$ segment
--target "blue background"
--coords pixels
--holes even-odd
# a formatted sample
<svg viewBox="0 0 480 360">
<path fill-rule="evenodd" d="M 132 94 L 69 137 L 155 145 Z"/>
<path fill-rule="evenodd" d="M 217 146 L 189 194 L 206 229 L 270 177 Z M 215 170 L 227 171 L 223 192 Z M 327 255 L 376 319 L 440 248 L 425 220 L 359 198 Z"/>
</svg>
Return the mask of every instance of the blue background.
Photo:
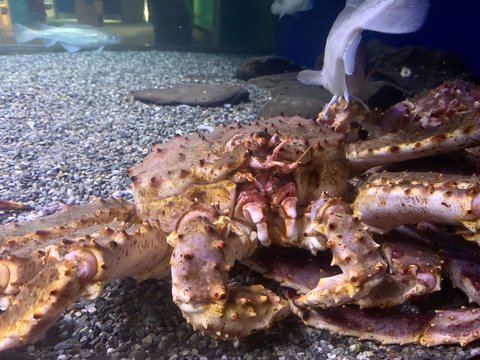
<svg viewBox="0 0 480 360">
<path fill-rule="evenodd" d="M 389 44 L 397 46 L 420 45 L 444 50 L 454 53 L 467 63 L 475 74 L 480 78 L 480 1 L 476 0 L 430 0 L 430 11 L 424 26 L 417 32 L 410 34 L 395 35 L 364 32 L 364 38 L 374 38 L 379 39 Z M 339 12 L 343 9 L 345 2 L 340 0 L 314 0 L 314 6 L 311 11 L 301 12 L 294 16 L 284 16 L 277 24 L 277 34 L 274 52 L 306 67 L 313 68 L 316 57 L 322 53 L 329 30 Z"/>
</svg>

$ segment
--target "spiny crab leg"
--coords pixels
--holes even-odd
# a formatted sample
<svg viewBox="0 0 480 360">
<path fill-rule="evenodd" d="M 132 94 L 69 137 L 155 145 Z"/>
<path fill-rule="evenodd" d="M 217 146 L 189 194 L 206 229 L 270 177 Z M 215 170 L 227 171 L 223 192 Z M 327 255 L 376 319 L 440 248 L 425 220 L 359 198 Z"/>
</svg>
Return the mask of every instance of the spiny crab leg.
<svg viewBox="0 0 480 360">
<path fill-rule="evenodd" d="M 168 262 L 171 251 L 158 224 L 133 222 L 128 224 L 118 222 L 116 219 L 103 224 L 83 222 L 78 219 L 84 218 L 84 209 L 80 206 L 70 208 L 64 212 L 46 217 L 43 222 L 51 224 L 51 229 L 57 229 L 61 234 L 57 238 L 50 233 L 27 233 L 28 224 L 15 227 L 2 227 L 1 232 L 3 241 L 26 240 L 27 246 L 15 253 L 17 261 L 3 262 L 2 281 L 16 288 L 15 294 L 10 294 L 8 308 L 0 316 L 0 351 L 16 346 L 24 342 L 42 338 L 45 332 L 54 322 L 59 313 L 80 296 L 92 298 L 98 295 L 108 281 L 117 277 L 132 276 L 140 280 L 156 276 L 161 277 L 168 276 Z M 72 218 L 72 223 L 63 228 L 58 221 L 67 217 Z M 25 260 L 27 254 L 30 249 L 31 263 Z M 10 284 L 20 278 L 24 283 Z M 113 199 L 113 207 L 119 204 Z M 33 273 L 29 267 L 37 270 Z M 77 209 L 80 216 L 75 214 Z M 42 239 L 42 234 L 47 240 Z"/>
<path fill-rule="evenodd" d="M 370 291 L 368 295 L 358 300 L 357 303 L 360 308 L 371 308 L 375 307 L 380 308 L 390 307 L 403 304 L 407 301 L 422 295 L 438 291 L 440 290 L 441 277 L 442 273 L 442 260 L 437 252 L 430 247 L 419 244 L 418 239 L 402 231 L 393 231 L 385 235 L 375 235 L 374 238 L 381 246 L 382 251 L 389 264 L 389 273 L 385 276 L 384 280 L 381 284 Z"/>
<path fill-rule="evenodd" d="M 107 198 L 109 199 L 101 199 L 79 206 L 75 206 L 65 205 L 62 210 L 57 212 L 51 216 L 39 217 L 31 221 L 20 223 L 11 223 L 0 227 L 0 250 L 14 251 L 23 248 L 31 248 L 40 245 L 45 245 L 45 242 L 65 235 L 73 231 L 91 226 L 97 224 L 110 222 L 115 219 L 121 222 L 128 222 L 137 223 L 141 221 L 137 215 L 133 204 L 122 199 Z"/>
<path fill-rule="evenodd" d="M 458 115 L 450 121 L 443 124 L 437 127 L 424 129 L 415 133 L 405 132 L 401 131 L 388 134 L 376 139 L 349 144 L 346 148 L 346 154 L 351 166 L 351 170 L 355 173 L 359 173 L 376 166 L 394 163 L 407 160 L 450 152 L 471 146 L 478 145 L 480 141 L 480 115 L 476 112 L 471 112 L 462 115 Z"/>
<path fill-rule="evenodd" d="M 436 251 L 421 245 L 413 237 L 395 231 L 386 235 L 375 235 L 374 239 L 379 244 L 389 263 L 390 272 L 386 274 L 383 281 L 366 295 L 355 302 L 360 308 L 389 307 L 400 305 L 413 298 L 429 293 L 440 290 L 441 272 L 441 260 Z M 340 268 L 330 266 L 331 258 L 327 252 L 322 252 L 314 256 L 309 256 L 304 250 L 279 248 L 259 248 L 254 255 L 242 261 L 243 264 L 267 277 L 279 282 L 283 286 L 290 287 L 302 294 L 307 293 L 316 287 L 320 279 L 340 274 Z"/>
<path fill-rule="evenodd" d="M 480 309 L 474 309 L 464 308 L 452 310 L 442 310 L 423 312 L 405 312 L 399 309 L 368 309 L 364 310 L 351 306 L 345 306 L 333 309 L 324 309 L 302 308 L 292 305 L 293 312 L 302 319 L 305 324 L 321 329 L 325 329 L 338 334 L 357 337 L 362 340 L 375 340 L 385 344 L 401 344 L 414 343 L 426 346 L 435 346 L 445 344 L 454 344 L 458 343 L 463 346 L 480 338 Z"/>
<path fill-rule="evenodd" d="M 181 220 L 176 231 L 169 235 L 168 241 L 174 248 L 171 261 L 172 277 L 172 293 L 174 301 L 178 305 L 187 321 L 194 327 L 216 338 L 233 339 L 245 336 L 255 331 L 269 327 L 273 322 L 286 316 L 289 311 L 287 303 L 270 291 L 259 285 L 247 287 L 227 287 L 227 274 L 234 262 L 250 255 L 257 245 L 250 239 L 240 225 L 232 223 L 226 218 L 221 218 L 214 224 L 216 216 L 211 210 L 199 209 L 188 212 Z M 231 231 L 233 236 L 229 236 Z"/>
<path fill-rule="evenodd" d="M 361 340 L 375 340 L 385 344 L 397 344 L 418 343 L 421 336 L 429 326 L 435 315 L 433 311 L 425 313 L 404 313 L 389 309 L 367 309 L 363 310 L 353 306 L 345 306 L 327 309 L 298 307 L 292 304 L 292 311 L 296 315 L 306 324 L 314 327 L 318 329 L 323 329 L 337 334 L 357 337 Z"/>
<path fill-rule="evenodd" d="M 324 205 L 320 207 L 315 215 L 313 222 L 306 232 L 311 238 L 326 236 L 326 247 L 331 249 L 332 255 L 332 265 L 338 265 L 344 273 L 334 276 L 320 279 L 316 287 L 306 294 L 294 300 L 297 306 L 317 306 L 326 307 L 337 306 L 365 296 L 374 287 L 381 283 L 388 266 L 378 250 L 378 246 L 359 219 L 354 217 L 349 206 L 336 199 L 329 199 L 326 194 L 322 194 L 325 199 Z M 315 251 L 314 247 L 309 248 Z"/>
<path fill-rule="evenodd" d="M 475 176 L 458 176 L 429 173 L 395 173 L 383 172 L 370 176 L 360 188 L 359 193 L 353 205 L 355 210 L 366 224 L 381 230 L 389 230 L 403 224 L 413 224 L 423 222 L 432 222 L 459 226 L 463 225 L 471 234 L 476 234 L 479 228 L 480 208 L 480 180 Z"/>
<path fill-rule="evenodd" d="M 425 346 L 433 346 L 458 343 L 463 346 L 480 338 L 480 308 L 462 308 L 447 310 L 441 310 L 422 312 L 405 312 L 402 308 L 365 310 L 352 306 L 345 306 L 334 309 L 308 308 L 297 307 L 292 303 L 292 311 L 307 324 L 317 328 L 324 329 L 340 334 L 354 336 L 364 339 L 374 340 L 389 344 L 397 344 L 416 343 Z M 467 243 L 457 235 L 448 233 L 428 224 L 421 224 L 422 229 L 428 228 L 430 237 L 441 247 L 446 258 L 446 272 L 450 277 L 454 286 L 458 287 L 466 293 L 471 301 L 478 302 L 478 288 L 477 283 L 479 267 L 478 262 L 478 248 L 471 243 Z M 368 297 L 374 297 L 381 293 L 382 284 L 369 293 Z M 472 253 L 476 254 L 477 261 L 473 262 Z M 418 250 L 410 253 L 418 255 Z M 430 266 L 429 261 L 424 265 Z"/>
<path fill-rule="evenodd" d="M 60 312 L 65 309 L 67 303 L 78 296 L 81 291 L 81 272 L 77 266 L 82 267 L 80 263 L 67 260 L 58 261 L 52 260 L 44 262 L 44 270 L 34 277 L 31 282 L 27 282 L 18 295 L 14 298 L 7 311 L 0 316 L 0 351 L 20 345 L 25 340 L 31 341 L 43 337 L 46 329 L 52 325 Z"/>
<path fill-rule="evenodd" d="M 1 307 L 3 311 L 8 305 L 8 296 L 15 295 L 19 292 L 19 287 L 36 275 L 42 268 L 44 259 L 47 254 L 47 249 L 55 248 L 60 243 L 69 243 L 68 239 L 73 237 L 81 239 L 99 230 L 107 224 L 113 221 L 129 223 L 141 223 L 132 204 L 121 199 L 101 199 L 81 206 L 66 206 L 60 211 L 50 216 L 40 217 L 26 223 L 13 223 L 0 227 L 0 287 Z"/>
<path fill-rule="evenodd" d="M 385 309 L 364 309 L 348 305 L 330 309 L 297 307 L 292 300 L 291 305 L 293 312 L 309 325 L 343 335 L 355 336 L 361 339 L 375 340 L 387 344 L 398 344 L 415 343 L 427 346 L 459 343 L 463 346 L 480 337 L 480 308 L 466 308 L 420 312 L 407 312 L 399 308 Z M 389 257 L 393 274 L 387 274 L 383 283 L 376 287 L 365 297 L 358 301 L 359 307 L 366 306 L 398 305 L 414 296 L 418 296 L 424 293 L 439 290 L 440 274 L 440 258 L 414 242 L 401 242 L 405 234 L 396 235 L 388 234 L 383 237 L 382 247 Z M 303 260 L 293 265 L 277 259 L 275 268 L 269 266 L 270 256 L 266 263 L 259 263 L 264 271 L 279 273 L 277 268 L 282 269 L 280 274 L 295 273 L 289 280 L 295 282 L 299 289 L 312 281 L 306 282 L 314 271 L 314 263 Z M 457 236 L 436 230 L 433 239 L 442 236 L 441 245 L 447 244 L 457 248 L 452 242 L 464 241 Z M 405 284 L 404 290 L 410 290 L 402 294 L 389 292 L 389 284 L 392 280 L 401 288 Z M 470 296 L 469 287 L 460 286 L 453 277 L 453 282 Z M 296 266 L 308 263 L 308 274 Z M 415 275 L 410 269 L 413 259 L 417 269 Z M 405 282 L 408 277 L 415 283 Z M 436 286 L 431 280 L 436 277 Z M 476 275 L 470 280 L 475 281 Z M 413 289 L 418 291 L 412 294 Z M 389 251 L 385 246 L 390 247 Z"/>
<path fill-rule="evenodd" d="M 384 130 L 393 131 L 397 131 L 401 128 L 410 129 L 416 129 L 434 127 L 446 122 L 450 121 L 453 114 L 458 114 L 478 111 L 480 98 L 480 91 L 478 87 L 475 83 L 462 80 L 453 80 L 445 82 L 433 89 L 427 90 L 411 99 L 407 99 L 392 106 L 386 111 L 380 120 L 379 126 Z"/>
</svg>

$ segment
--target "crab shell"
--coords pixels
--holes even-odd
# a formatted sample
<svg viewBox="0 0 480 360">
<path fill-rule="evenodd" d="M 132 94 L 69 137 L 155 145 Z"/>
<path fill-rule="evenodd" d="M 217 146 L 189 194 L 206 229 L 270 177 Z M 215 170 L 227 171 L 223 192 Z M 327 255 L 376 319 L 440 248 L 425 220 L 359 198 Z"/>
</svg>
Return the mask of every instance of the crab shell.
<svg viewBox="0 0 480 360">
<path fill-rule="evenodd" d="M 257 223 L 257 232 L 248 224 L 236 221 L 235 212 L 239 202 L 238 184 L 251 181 L 251 169 L 265 170 L 269 173 L 293 176 L 295 185 L 296 206 L 302 209 L 325 190 L 336 196 L 344 192 L 347 184 L 348 169 L 341 138 L 311 121 L 300 118 L 285 119 L 280 117 L 245 126 L 235 124 L 218 128 L 212 136 L 197 133 L 175 138 L 167 144 L 156 145 L 142 163 L 128 170 L 133 184 L 133 194 L 141 218 L 159 222 L 163 230 L 169 234 L 168 241 L 174 248 L 172 259 L 172 292 L 174 300 L 192 325 L 216 337 L 227 338 L 238 338 L 270 325 L 273 321 L 288 315 L 288 303 L 260 286 L 248 288 L 227 288 L 226 276 L 235 261 L 248 257 L 257 247 L 257 234 L 261 241 L 262 225 Z M 276 217 L 266 216 L 271 230 L 264 238 L 281 240 L 288 238 L 287 224 L 269 224 Z M 276 160 L 270 151 L 281 152 Z M 225 222 L 229 223 L 213 229 L 213 225 Z M 234 236 L 224 235 L 233 231 Z"/>
<path fill-rule="evenodd" d="M 277 134 L 282 138 L 289 136 L 289 142 L 283 147 L 282 161 L 293 163 L 300 161 L 294 173 L 298 205 L 307 206 L 312 198 L 318 198 L 322 191 L 326 191 L 332 196 L 340 195 L 345 191 L 349 174 L 341 137 L 311 121 L 299 117 L 289 118 L 277 117 L 245 126 L 240 124 L 224 125 L 216 128 L 214 136 L 197 133 L 177 137 L 168 143 L 155 145 L 149 155 L 139 164 L 127 170 L 133 183 L 133 193 L 139 214 L 144 219 L 158 219 L 165 232 L 173 231 L 177 222 L 185 212 L 198 203 L 212 205 L 222 214 L 233 215 L 237 184 L 233 176 L 249 165 L 252 150 L 248 146 L 249 142 L 253 143 L 252 134 Z M 317 191 L 312 194 L 311 189 Z"/>
</svg>

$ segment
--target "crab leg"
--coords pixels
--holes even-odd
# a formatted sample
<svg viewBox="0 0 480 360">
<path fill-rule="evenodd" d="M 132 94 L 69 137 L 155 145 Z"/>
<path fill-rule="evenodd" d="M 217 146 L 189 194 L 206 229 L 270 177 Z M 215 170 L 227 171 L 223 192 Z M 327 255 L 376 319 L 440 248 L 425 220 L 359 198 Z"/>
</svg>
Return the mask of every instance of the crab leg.
<svg viewBox="0 0 480 360">
<path fill-rule="evenodd" d="M 452 283 L 456 287 L 462 290 L 468 297 L 470 302 L 475 302 L 480 305 L 480 284 L 478 280 L 478 277 L 480 273 L 480 265 L 478 262 L 478 257 L 475 262 L 473 259 L 467 259 L 463 257 L 457 257 L 447 254 L 447 258 L 445 266 L 446 272 Z"/>
<path fill-rule="evenodd" d="M 440 290 L 442 267 L 442 261 L 438 253 L 431 248 L 418 244 L 418 240 L 402 232 L 394 231 L 386 235 L 377 235 L 374 237 L 377 242 L 381 244 L 381 248 L 389 264 L 390 273 L 386 275 L 383 282 L 378 286 L 371 290 L 367 296 L 358 300 L 357 303 L 360 308 L 385 307 L 390 307 L 402 304 L 409 300 L 422 295 Z"/>
<path fill-rule="evenodd" d="M 399 344 L 416 343 L 425 346 L 433 346 L 458 343 L 463 346 L 475 340 L 480 338 L 480 309 L 469 309 L 465 308 L 450 310 L 441 310 L 418 313 L 409 313 L 398 310 L 383 309 L 365 310 L 350 306 L 346 306 L 334 309 L 318 309 L 302 308 L 292 305 L 293 312 L 303 320 L 305 324 L 321 329 L 325 329 L 338 334 L 358 337 L 363 340 L 375 340 L 385 344 Z"/>
<path fill-rule="evenodd" d="M 65 205 L 62 210 L 55 213 L 49 216 L 39 217 L 31 221 L 22 223 L 11 223 L 0 227 L 0 246 L 2 250 L 7 249 L 11 251 L 21 248 L 36 246 L 68 233 L 75 229 L 85 228 L 91 225 L 103 223 L 107 223 L 115 219 L 119 221 L 132 222 L 140 222 L 139 218 L 136 214 L 134 205 L 131 203 L 122 199 L 107 198 L 109 199 L 101 199 L 79 206 L 75 206 Z"/>
<path fill-rule="evenodd" d="M 81 291 L 80 280 L 81 278 L 79 268 L 72 262 L 67 260 L 59 261 L 52 260 L 44 263 L 44 269 L 25 286 L 12 302 L 7 311 L 0 316 L 0 351 L 20 345 L 26 340 L 31 341 L 43 337 L 45 332 L 55 321 L 60 312 L 65 309 L 70 300 L 73 300 Z M 79 261 L 78 266 L 82 266 Z"/>
<path fill-rule="evenodd" d="M 337 334 L 357 337 L 362 340 L 375 340 L 385 344 L 397 344 L 418 343 L 421 336 L 430 325 L 435 316 L 435 312 L 419 313 L 402 313 L 398 311 L 393 311 L 389 309 L 368 309 L 364 310 L 351 306 L 344 306 L 336 308 L 326 309 L 318 309 L 298 307 L 292 304 L 292 311 L 296 315 L 306 324 L 319 329 L 323 329 Z"/>
<path fill-rule="evenodd" d="M 463 346 L 471 342 L 480 338 L 480 309 L 476 308 L 471 309 L 465 308 L 450 310 L 436 310 L 435 315 L 426 327 L 425 331 L 419 340 L 419 344 L 426 346 L 434 346 L 446 344 L 454 344 L 458 343 Z"/>
<path fill-rule="evenodd" d="M 227 274 L 234 262 L 247 256 L 255 249 L 256 243 L 249 238 L 240 226 L 229 222 L 227 218 L 222 218 L 214 224 L 215 214 L 210 210 L 198 209 L 189 212 L 181 220 L 176 231 L 169 235 L 169 242 L 174 248 L 171 261 L 172 275 L 172 290 L 173 298 L 190 324 L 211 336 L 224 339 L 233 339 L 245 336 L 257 330 L 269 327 L 273 322 L 286 316 L 289 311 L 287 303 L 270 291 L 259 285 L 247 287 L 227 287 Z M 229 237 L 227 227 L 235 234 Z"/>
<path fill-rule="evenodd" d="M 412 224 L 422 222 L 430 222 L 454 225 L 462 225 L 472 233 L 476 233 L 479 229 L 480 205 L 480 183 L 477 177 L 456 176 L 431 173 L 393 173 L 383 172 L 371 176 L 361 187 L 353 206 L 366 224 L 381 230 L 388 230 L 403 224 Z"/>
<path fill-rule="evenodd" d="M 480 338 L 480 308 L 465 308 L 420 312 L 406 312 L 401 309 L 371 309 L 366 310 L 351 306 L 345 306 L 334 309 L 315 309 L 298 307 L 291 303 L 293 312 L 309 325 L 341 334 L 388 343 L 415 343 L 427 346 L 433 346 L 458 343 L 463 346 Z M 434 226 L 426 225 L 429 231 L 434 231 L 429 235 L 443 248 L 446 259 L 446 269 L 454 285 L 465 291 L 471 301 L 478 301 L 478 275 L 479 268 L 477 262 L 473 262 L 472 254 L 478 255 L 478 248 L 472 244 L 464 241 L 461 237 L 442 231 Z M 366 298 L 361 299 L 359 303 L 370 297 L 378 296 L 381 292 L 382 284 L 372 290 Z M 400 262 L 408 265 L 410 257 L 419 255 L 418 250 L 411 249 L 408 256 Z M 418 263 L 419 269 L 434 265 L 435 262 L 425 257 L 423 266 Z M 399 261 L 391 263 L 393 269 L 397 268 Z M 437 279 L 439 279 L 438 268 L 438 263 L 433 267 L 437 269 Z"/>
<path fill-rule="evenodd" d="M 28 222 L 20 223 L 13 223 L 0 227 L 0 295 L 14 295 L 18 293 L 20 286 L 28 281 L 42 269 L 47 249 L 52 246 L 65 242 L 69 239 L 74 238 L 82 239 L 90 234 L 100 230 L 107 224 L 115 220 L 119 222 L 134 223 L 141 223 L 132 204 L 121 199 L 97 199 L 99 200 L 80 206 L 66 206 L 60 211 L 47 217 L 40 217 Z M 2 296 L 0 304 L 3 311 L 8 305 L 8 301 Z"/>
<path fill-rule="evenodd" d="M 62 234 L 56 237 L 49 234 L 47 242 L 42 238 L 43 232 L 25 233 L 23 239 L 29 239 L 31 262 L 27 262 L 27 248 L 14 253 L 13 261 L 2 263 L 2 281 L 15 289 L 15 293 L 10 295 L 8 308 L 0 316 L 0 351 L 16 346 L 24 342 L 41 338 L 49 327 L 55 322 L 56 316 L 79 296 L 92 298 L 98 295 L 107 282 L 117 277 L 132 276 L 140 280 L 150 277 L 168 277 L 169 259 L 171 251 L 158 224 L 141 223 L 125 224 L 115 220 L 102 224 L 90 224 L 79 231 L 71 224 L 67 224 L 68 232 L 56 222 L 67 215 L 77 220 L 76 211 L 83 215 L 85 207 L 71 207 L 68 211 L 44 218 L 43 221 L 52 225 L 52 229 L 57 229 Z M 2 226 L 3 240 L 15 238 L 20 230 L 11 227 L 17 234 L 11 234 Z M 24 283 L 12 283 L 21 279 Z"/>
<path fill-rule="evenodd" d="M 444 270 L 446 274 L 451 281 L 453 286 L 460 289 L 467 295 L 470 302 L 474 302 L 480 305 L 480 283 L 478 277 L 480 273 L 480 249 L 478 245 L 472 242 L 464 240 L 462 236 L 445 231 L 434 225 L 424 223 L 419 225 L 420 229 L 426 231 L 428 236 L 441 248 L 444 260 Z"/>
<path fill-rule="evenodd" d="M 437 127 L 425 129 L 412 134 L 412 133 L 400 131 L 395 133 L 388 134 L 376 139 L 349 144 L 346 149 L 347 158 L 350 162 L 352 171 L 358 173 L 376 166 L 445 153 L 480 144 L 480 115 L 476 112 L 470 112 L 462 115 L 458 115 L 452 120 Z"/>
<path fill-rule="evenodd" d="M 390 273 L 386 274 L 381 284 L 374 288 L 364 297 L 355 302 L 362 308 L 381 307 L 390 307 L 402 304 L 411 299 L 429 293 L 440 290 L 441 270 L 441 261 L 439 255 L 431 249 L 420 245 L 407 235 L 395 232 L 383 236 L 377 235 L 373 238 L 379 244 L 389 263 Z M 314 289 L 321 278 L 331 277 L 340 273 L 340 269 L 329 265 L 331 258 L 327 252 L 322 252 L 314 256 L 309 256 L 304 250 L 280 248 L 259 248 L 254 255 L 241 262 L 255 271 L 262 273 L 265 277 L 273 279 L 283 285 L 294 289 L 299 293 L 304 294 Z"/>
<path fill-rule="evenodd" d="M 307 231 L 308 235 L 326 236 L 326 247 L 332 250 L 332 265 L 338 265 L 342 270 L 342 274 L 320 279 L 316 287 L 306 294 L 295 300 L 297 306 L 315 306 L 328 307 L 341 305 L 350 301 L 363 297 L 383 280 L 387 267 L 386 263 L 378 250 L 379 245 L 377 245 L 358 218 L 354 217 L 351 210 L 347 205 L 336 199 L 327 199 L 324 194 L 326 201 L 314 216 L 314 220 Z M 308 246 L 315 252 L 314 244 Z M 308 241 L 316 236 L 311 236 L 305 240 Z"/>
</svg>

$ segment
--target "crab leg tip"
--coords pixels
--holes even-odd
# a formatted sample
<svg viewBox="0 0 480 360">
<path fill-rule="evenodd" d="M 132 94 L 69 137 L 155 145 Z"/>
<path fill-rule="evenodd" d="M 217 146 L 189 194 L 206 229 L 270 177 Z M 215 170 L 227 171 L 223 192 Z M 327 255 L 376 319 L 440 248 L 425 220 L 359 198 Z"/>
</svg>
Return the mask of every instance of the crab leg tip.
<svg viewBox="0 0 480 360">
<path fill-rule="evenodd" d="M 3 351 L 14 347 L 18 345 L 19 343 L 19 339 L 16 337 L 9 336 L 0 340 L 0 351 Z"/>
</svg>

